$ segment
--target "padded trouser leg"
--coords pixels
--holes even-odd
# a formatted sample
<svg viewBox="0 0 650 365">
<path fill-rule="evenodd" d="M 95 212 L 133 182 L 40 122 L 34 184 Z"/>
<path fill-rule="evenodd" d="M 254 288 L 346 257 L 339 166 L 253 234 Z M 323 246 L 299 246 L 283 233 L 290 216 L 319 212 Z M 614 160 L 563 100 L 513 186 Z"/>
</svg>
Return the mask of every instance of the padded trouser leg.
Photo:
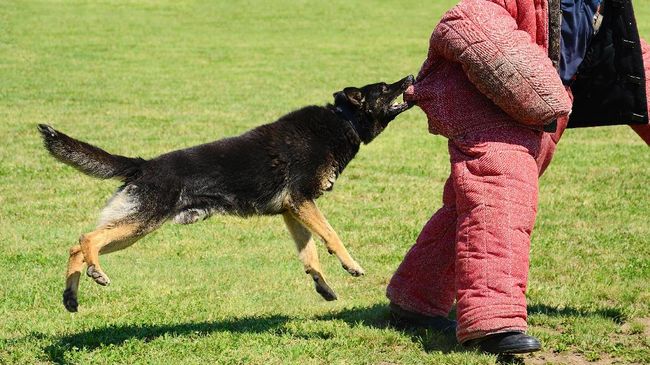
<svg viewBox="0 0 650 365">
<path fill-rule="evenodd" d="M 527 315 L 525 294 L 528 274 L 530 239 L 536 215 L 539 171 L 536 159 L 539 153 L 542 137 L 541 133 L 518 128 L 485 131 L 473 139 L 449 142 L 452 162 L 452 172 L 458 217 L 456 240 L 456 275 L 458 338 L 460 342 L 494 333 L 509 331 L 525 331 Z"/>
</svg>

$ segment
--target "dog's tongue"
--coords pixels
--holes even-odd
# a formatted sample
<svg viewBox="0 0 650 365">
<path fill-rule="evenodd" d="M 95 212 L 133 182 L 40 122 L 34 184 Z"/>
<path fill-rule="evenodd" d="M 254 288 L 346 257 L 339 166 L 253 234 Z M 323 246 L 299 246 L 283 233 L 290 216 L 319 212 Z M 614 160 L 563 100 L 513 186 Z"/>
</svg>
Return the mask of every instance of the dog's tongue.
<svg viewBox="0 0 650 365">
<path fill-rule="evenodd" d="M 415 90 L 413 85 L 410 85 L 405 91 L 403 95 L 403 99 L 406 101 L 412 101 L 414 98 Z"/>
</svg>

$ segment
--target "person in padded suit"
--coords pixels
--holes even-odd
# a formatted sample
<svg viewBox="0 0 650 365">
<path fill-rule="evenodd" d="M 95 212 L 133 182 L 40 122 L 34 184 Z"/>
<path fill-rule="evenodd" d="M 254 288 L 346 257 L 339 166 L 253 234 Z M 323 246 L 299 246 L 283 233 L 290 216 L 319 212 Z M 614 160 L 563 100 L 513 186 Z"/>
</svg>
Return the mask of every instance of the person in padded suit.
<svg viewBox="0 0 650 365">
<path fill-rule="evenodd" d="M 451 174 L 444 187 L 443 205 L 430 219 L 390 281 L 387 291 L 393 318 L 404 324 L 455 332 L 459 342 L 492 353 L 525 353 L 539 350 L 541 346 L 537 339 L 526 334 L 527 324 L 526 292 L 529 263 L 530 238 L 536 215 L 539 177 L 547 167 L 565 128 L 607 125 L 628 124 L 649 144 L 648 103 L 650 64 L 650 49 L 638 36 L 631 0 L 463 0 L 444 15 L 431 36 L 429 52 L 415 83 L 405 94 L 405 99 L 419 106 L 427 114 L 430 132 L 447 137 L 451 163 Z M 455 300 L 457 308 L 457 323 L 447 318 Z"/>
</svg>

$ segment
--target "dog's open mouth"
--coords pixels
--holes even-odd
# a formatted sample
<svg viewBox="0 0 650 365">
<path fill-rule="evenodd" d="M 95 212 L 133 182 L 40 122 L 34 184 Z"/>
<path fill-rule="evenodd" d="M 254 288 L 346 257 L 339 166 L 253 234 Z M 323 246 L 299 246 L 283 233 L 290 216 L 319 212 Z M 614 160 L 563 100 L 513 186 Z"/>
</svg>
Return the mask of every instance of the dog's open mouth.
<svg viewBox="0 0 650 365">
<path fill-rule="evenodd" d="M 394 113 L 400 113 L 406 111 L 411 105 L 407 102 L 401 102 L 403 103 L 398 103 L 394 104 L 389 107 L 389 112 Z"/>
<path fill-rule="evenodd" d="M 405 78 L 397 82 L 402 84 L 400 88 L 402 89 L 398 95 L 393 99 L 392 104 L 389 108 L 390 113 L 398 114 L 407 110 L 414 105 L 414 104 L 406 100 L 400 103 L 395 101 L 401 94 L 404 99 L 404 94 L 407 90 L 412 89 L 411 87 L 415 81 L 414 76 L 410 75 Z"/>
<path fill-rule="evenodd" d="M 393 103 L 389 108 L 389 112 L 392 113 L 398 114 L 403 112 L 407 110 L 413 106 L 413 104 L 409 102 L 404 100 L 403 102 L 397 102 L 393 99 Z"/>
</svg>

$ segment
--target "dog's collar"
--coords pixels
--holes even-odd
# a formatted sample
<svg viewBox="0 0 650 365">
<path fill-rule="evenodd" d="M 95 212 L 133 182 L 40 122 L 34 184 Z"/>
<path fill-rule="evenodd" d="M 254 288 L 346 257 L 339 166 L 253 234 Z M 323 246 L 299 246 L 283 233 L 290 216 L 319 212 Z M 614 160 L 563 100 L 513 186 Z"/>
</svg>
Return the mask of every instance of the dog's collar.
<svg viewBox="0 0 650 365">
<path fill-rule="evenodd" d="M 348 135 L 353 142 L 359 144 L 361 143 L 361 139 L 358 132 L 354 122 L 355 116 L 353 112 L 347 106 L 335 105 L 334 104 L 333 109 L 334 113 L 341 119 L 345 121 L 345 125 L 347 126 L 349 131 L 346 135 Z"/>
</svg>

